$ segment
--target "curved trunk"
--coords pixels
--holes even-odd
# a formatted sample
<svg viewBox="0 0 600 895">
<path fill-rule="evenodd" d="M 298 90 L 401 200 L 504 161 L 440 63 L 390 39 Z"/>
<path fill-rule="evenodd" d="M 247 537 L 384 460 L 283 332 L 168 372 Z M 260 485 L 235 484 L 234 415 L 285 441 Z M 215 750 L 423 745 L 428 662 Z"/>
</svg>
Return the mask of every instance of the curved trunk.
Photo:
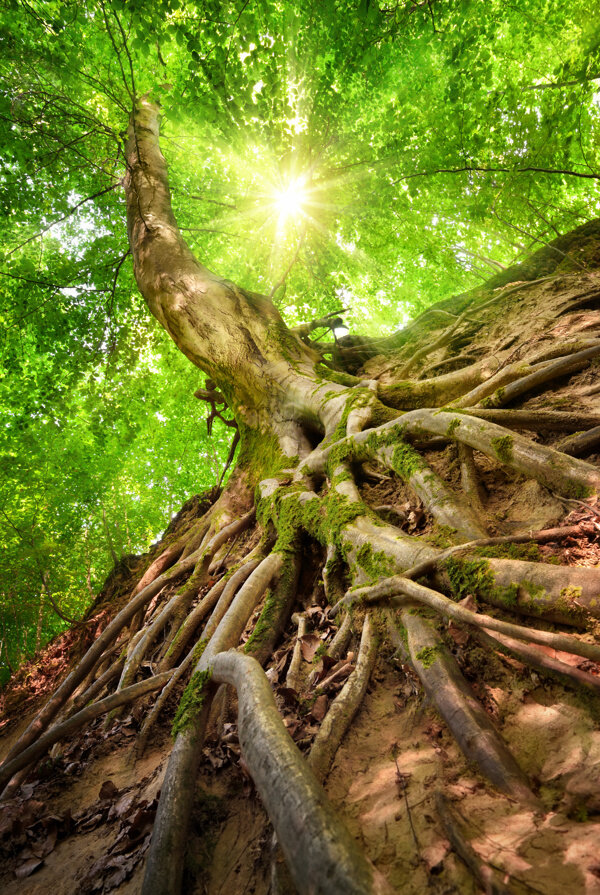
<svg viewBox="0 0 600 895">
<path fill-rule="evenodd" d="M 269 428 L 283 439 L 282 450 L 290 456 L 306 453 L 310 448 L 297 426 L 297 444 L 285 444 L 285 438 L 293 437 L 291 421 L 305 421 L 320 429 L 327 428 L 329 402 L 324 401 L 325 392 L 345 392 L 345 388 L 330 382 L 321 383 L 314 370 L 320 356 L 287 328 L 274 304 L 264 296 L 247 291 L 211 272 L 196 259 L 181 234 L 172 210 L 166 163 L 159 146 L 159 105 L 144 97 L 137 101 L 129 125 L 126 149 L 127 171 L 124 183 L 127 202 L 128 231 L 136 281 L 150 309 L 182 352 L 196 365 L 216 381 L 238 420 L 251 427 Z"/>
</svg>

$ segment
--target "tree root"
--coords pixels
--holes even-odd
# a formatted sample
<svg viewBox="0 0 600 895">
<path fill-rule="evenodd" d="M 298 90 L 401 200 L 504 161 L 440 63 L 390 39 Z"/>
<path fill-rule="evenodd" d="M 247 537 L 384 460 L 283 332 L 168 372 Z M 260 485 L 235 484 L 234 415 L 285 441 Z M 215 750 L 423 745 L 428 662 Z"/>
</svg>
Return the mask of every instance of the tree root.
<svg viewBox="0 0 600 895">
<path fill-rule="evenodd" d="M 483 495 L 473 456 L 473 449 L 459 442 L 457 445 L 461 472 L 461 487 L 479 517 L 483 512 Z"/>
<path fill-rule="evenodd" d="M 600 446 L 600 425 L 585 432 L 580 433 L 562 441 L 556 447 L 556 449 L 571 456 L 578 457 L 587 456 Z"/>
<path fill-rule="evenodd" d="M 5 786 L 16 773 L 29 766 L 40 757 L 55 743 L 69 736 L 86 723 L 103 714 L 119 706 L 124 705 L 148 693 L 161 688 L 166 684 L 171 676 L 172 672 L 167 672 L 146 679 L 86 707 L 62 723 L 54 726 L 10 761 L 6 761 L 0 769 L 0 787 Z M 9 789 L 7 785 L 5 792 Z"/>
<path fill-rule="evenodd" d="M 585 368 L 599 346 L 598 339 L 586 339 L 564 344 L 539 352 L 527 361 L 518 361 L 500 369 L 493 375 L 462 396 L 455 402 L 457 406 L 464 407 L 484 402 L 492 407 L 498 407 L 509 401 L 503 396 L 508 388 L 512 400 L 560 376 L 569 374 Z M 588 356 L 584 354 L 589 351 L 593 353 Z"/>
<path fill-rule="evenodd" d="M 510 654 L 530 666 L 559 676 L 573 686 L 583 686 L 596 692 L 600 692 L 600 676 L 589 673 L 550 656 L 530 644 L 526 644 L 497 632 L 493 634 L 486 630 L 472 628 L 472 635 L 485 646 Z"/>
<path fill-rule="evenodd" d="M 301 613 L 292 615 L 292 619 L 297 625 L 297 635 L 292 656 L 286 677 L 286 687 L 300 692 L 302 681 L 300 672 L 302 659 L 301 638 L 304 637 L 307 631 L 307 619 L 305 615 Z"/>
<path fill-rule="evenodd" d="M 190 815 L 192 811 L 196 778 L 215 686 L 210 682 L 204 689 L 204 700 L 198 715 L 190 726 L 178 735 L 172 748 L 166 773 L 162 785 L 158 809 L 154 824 L 141 892 L 141 895 L 180 895 L 181 891 Z M 173 767 L 178 771 L 173 773 Z"/>
<path fill-rule="evenodd" d="M 375 586 L 351 591 L 347 596 L 348 604 L 359 600 L 369 603 L 387 599 L 392 606 L 401 607 L 406 605 L 407 599 L 429 607 L 446 617 L 461 623 L 495 631 L 525 642 L 532 642 L 586 658 L 600 663 L 600 645 L 577 639 L 571 635 L 544 631 L 511 623 L 480 613 L 476 613 L 462 605 L 456 603 L 441 594 L 410 579 L 399 576 L 382 580 Z"/>
<path fill-rule="evenodd" d="M 373 634 L 369 613 L 366 613 L 364 621 L 356 666 L 326 714 L 312 745 L 308 760 L 308 764 L 318 780 L 324 781 L 337 751 L 349 727 L 363 700 L 376 659 L 377 641 Z"/>
<path fill-rule="evenodd" d="M 68 707 L 64 718 L 70 717 L 101 693 L 105 686 L 121 674 L 125 661 L 124 657 L 118 657 L 106 671 L 90 684 L 90 686 L 74 699 Z"/>
<path fill-rule="evenodd" d="M 525 776 L 479 703 L 474 697 L 455 660 L 436 634 L 430 623 L 412 610 L 403 609 L 399 615 L 406 630 L 411 662 L 429 697 L 434 702 L 466 757 L 476 762 L 483 774 L 503 792 L 531 808 L 539 808 L 539 802 L 532 792 Z"/>
<path fill-rule="evenodd" d="M 468 406 L 470 407 L 461 407 L 461 412 L 498 424 L 510 429 L 528 429 L 540 432 L 570 431 L 577 432 L 600 426 L 600 413 L 558 411 L 498 409 L 487 409 Z"/>
<path fill-rule="evenodd" d="M 571 375 L 585 368 L 589 362 L 600 355 L 600 345 L 595 345 L 582 351 L 563 357 L 548 365 L 499 388 L 486 398 L 486 404 L 491 407 L 499 407 L 510 403 L 525 394 L 563 376 Z"/>
<path fill-rule="evenodd" d="M 135 748 L 135 752 L 136 758 L 141 757 L 144 753 L 150 732 L 154 724 L 160 715 L 162 708 L 182 677 L 190 667 L 194 659 L 194 649 L 192 649 L 181 663 L 173 672 L 168 682 L 160 693 L 150 711 L 147 713 L 141 728 L 136 739 Z"/>
<path fill-rule="evenodd" d="M 242 752 L 256 787 L 269 815 L 299 895 L 341 895 L 365 895 L 369 893 L 391 893 L 389 886 L 363 855 L 333 810 L 326 796 L 289 735 L 278 712 L 268 680 L 256 660 L 232 650 L 216 656 L 213 663 L 213 680 L 232 684 L 238 691 L 238 727 Z"/>
<path fill-rule="evenodd" d="M 56 715 L 76 688 L 87 675 L 128 622 L 161 590 L 165 583 L 174 580 L 194 567 L 197 557 L 192 555 L 163 573 L 142 590 L 117 614 L 91 646 L 78 664 L 57 689 L 52 696 L 32 721 L 8 754 L 4 763 L 0 768 L 0 775 L 4 766 L 23 751 L 37 739 Z"/>
<path fill-rule="evenodd" d="M 252 613 L 268 587 L 279 574 L 283 563 L 282 555 L 274 552 L 260 562 L 236 594 L 230 605 L 224 603 L 225 589 L 208 622 L 198 646 L 202 650 L 189 686 L 195 705 L 189 712 L 185 726 L 177 735 L 168 762 L 158 807 L 142 891 L 142 895 L 180 895 L 183 859 L 193 800 L 193 783 L 196 777 L 200 752 L 204 740 L 211 703 L 215 693 L 215 685 L 209 679 L 213 658 L 222 651 L 236 647 Z"/>
<path fill-rule="evenodd" d="M 436 557 L 424 561 L 402 573 L 403 577 L 415 580 L 433 571 L 448 559 L 454 556 L 482 547 L 536 542 L 541 543 L 552 541 L 556 541 L 566 538 L 579 536 L 582 528 L 578 525 L 569 527 L 546 529 L 520 535 L 501 536 L 484 538 L 457 545 L 445 550 Z"/>
<path fill-rule="evenodd" d="M 409 464 L 406 463 L 406 455 L 403 451 L 397 461 L 396 446 L 386 446 L 378 449 L 372 454 L 383 466 L 394 470 L 409 486 L 420 499 L 437 522 L 455 530 L 460 538 L 467 540 L 484 537 L 487 533 L 480 521 L 465 501 L 460 499 L 448 486 L 444 480 L 439 476 L 414 451 Z M 412 450 L 406 446 L 406 450 Z"/>
<path fill-rule="evenodd" d="M 486 559 L 471 553 L 464 560 L 456 560 L 459 571 L 465 570 L 465 580 L 457 586 L 453 585 L 446 571 L 438 573 L 434 579 L 437 587 L 460 596 L 465 591 L 481 595 L 489 604 L 521 614 L 582 628 L 586 628 L 588 617 L 600 615 L 600 572 L 593 567 L 565 566 L 501 558 Z M 356 565 L 360 551 L 364 548 L 393 564 L 397 569 L 408 569 L 439 557 L 441 551 L 419 538 L 405 534 L 395 527 L 375 522 L 363 515 L 345 527 L 341 534 L 341 541 L 350 561 Z M 364 578 L 356 584 L 367 582 Z"/>
<path fill-rule="evenodd" d="M 424 432 L 438 435 L 443 435 L 462 442 L 530 478 L 534 478 L 553 490 L 566 496 L 575 496 L 574 491 L 582 491 L 582 496 L 600 491 L 600 471 L 595 467 L 581 460 L 568 457 L 557 451 L 534 442 L 495 424 L 460 413 L 423 409 L 409 412 L 402 417 L 401 426 L 404 431 L 421 438 Z M 390 428 L 390 424 L 385 424 L 380 430 Z"/>
<path fill-rule="evenodd" d="M 175 664 L 188 644 L 201 621 L 221 602 L 229 606 L 238 589 L 248 578 L 260 563 L 261 559 L 255 559 L 247 562 L 229 578 L 225 576 L 218 582 L 211 589 L 187 617 L 175 635 L 160 664 L 160 670 L 166 670 Z"/>
<path fill-rule="evenodd" d="M 498 873 L 481 859 L 466 839 L 458 821 L 449 807 L 446 799 L 441 792 L 437 790 L 435 797 L 437 812 L 445 832 L 456 854 L 460 857 L 472 874 L 488 895 L 511 895 L 512 889 L 506 887 L 498 878 Z"/>
</svg>

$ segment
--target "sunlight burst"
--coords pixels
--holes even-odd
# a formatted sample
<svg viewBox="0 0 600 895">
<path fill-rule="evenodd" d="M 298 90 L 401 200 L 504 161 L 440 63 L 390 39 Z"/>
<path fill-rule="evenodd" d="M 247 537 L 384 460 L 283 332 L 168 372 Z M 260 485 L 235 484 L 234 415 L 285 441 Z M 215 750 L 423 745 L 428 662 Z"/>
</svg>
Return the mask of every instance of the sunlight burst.
<svg viewBox="0 0 600 895">
<path fill-rule="evenodd" d="M 302 180 L 299 179 L 290 183 L 285 189 L 277 191 L 275 195 L 275 205 L 279 212 L 280 216 L 283 220 L 296 217 L 303 213 L 303 204 L 306 200 L 307 196 Z"/>
</svg>

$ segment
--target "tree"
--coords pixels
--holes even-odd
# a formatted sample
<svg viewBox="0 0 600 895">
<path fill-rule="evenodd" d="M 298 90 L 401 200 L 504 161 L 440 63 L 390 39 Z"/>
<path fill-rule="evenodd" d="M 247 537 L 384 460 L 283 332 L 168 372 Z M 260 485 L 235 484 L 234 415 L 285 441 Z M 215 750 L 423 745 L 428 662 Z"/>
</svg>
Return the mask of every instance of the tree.
<svg viewBox="0 0 600 895">
<path fill-rule="evenodd" d="M 123 155 L 128 245 L 109 266 L 109 300 L 130 254 L 136 282 L 149 309 L 182 353 L 209 378 L 197 393 L 226 424 L 234 422 L 241 442 L 235 468 L 217 500 L 187 505 L 144 568 L 134 562 L 124 606 L 111 605 L 105 626 L 12 748 L 0 772 L 6 798 L 16 792 L 33 760 L 88 719 L 155 690 L 162 691 L 139 731 L 141 750 L 168 694 L 191 672 L 174 723 L 176 738 L 164 783 L 145 873 L 144 893 L 179 891 L 195 775 L 218 684 L 233 684 L 237 691 L 239 736 L 245 761 L 271 819 L 295 886 L 301 891 L 345 892 L 390 891 L 389 884 L 358 849 L 319 787 L 364 696 L 380 642 L 394 640 L 469 760 L 497 791 L 533 812 L 547 806 L 466 684 L 439 620 L 459 626 L 491 656 L 502 650 L 597 692 L 600 647 L 594 638 L 578 636 L 597 617 L 598 568 L 547 562 L 531 545 L 586 535 L 580 524 L 531 532 L 532 502 L 546 504 L 539 528 L 577 507 L 592 517 L 600 476 L 595 458 L 600 418 L 585 399 L 597 388 L 584 380 L 598 355 L 595 274 L 599 229 L 594 221 L 549 242 L 545 229 L 534 228 L 542 248 L 521 266 L 508 264 L 500 246 L 557 203 L 550 230 L 562 227 L 594 192 L 597 175 L 586 144 L 560 140 L 561 129 L 578 113 L 594 135 L 598 116 L 591 95 L 597 47 L 589 53 L 582 35 L 568 65 L 541 51 L 547 37 L 572 27 L 578 11 L 553 10 L 540 28 L 523 27 L 507 46 L 520 58 L 540 49 L 540 72 L 524 86 L 520 63 L 509 70 L 509 86 L 500 89 L 504 29 L 516 20 L 491 3 L 477 25 L 465 18 L 468 5 L 343 8 L 316 5 L 301 13 L 273 3 L 260 10 L 166 4 L 159 7 L 91 4 L 83 16 L 68 6 L 30 11 L 20 34 L 7 42 L 13 59 L 35 51 L 36 67 L 26 74 L 27 89 L 11 94 L 7 127 L 39 132 L 53 147 L 35 166 L 73 172 L 68 206 L 46 229 L 70 218 L 87 200 L 109 198 L 112 216 L 122 156 L 113 123 L 129 115 Z M 268 296 L 225 279 L 206 267 L 178 224 L 159 136 L 159 93 L 170 115 L 175 94 L 209 118 L 199 129 L 208 156 L 219 132 L 241 146 L 253 116 L 280 156 L 284 188 L 248 213 L 287 223 L 293 199 L 305 214 Z M 418 231 L 435 193 L 437 222 L 412 256 L 412 284 L 431 290 L 436 272 L 417 277 L 421 262 L 436 269 L 457 219 L 457 192 L 445 178 L 466 175 L 471 198 L 460 213 L 485 223 L 467 244 L 468 223 L 452 250 L 465 267 L 461 286 L 480 261 L 498 272 L 483 285 L 433 305 L 394 334 L 340 336 L 340 301 L 368 250 L 381 266 Z M 309 685 L 297 668 L 307 617 L 338 620 L 335 641 L 322 641 L 331 659 L 344 650 L 352 630 L 361 637 L 356 666 L 322 723 L 305 763 L 279 718 L 265 673 L 283 636 L 298 624 L 297 648 L 287 673 L 288 689 L 297 693 Z M 357 183 L 336 172 L 352 164 L 353 144 L 337 146 L 360 109 L 359 139 L 378 121 L 368 145 L 377 152 L 360 224 L 341 215 Z M 333 252 L 329 244 L 317 252 L 325 221 L 337 245 L 352 244 L 346 269 L 332 272 L 326 293 L 303 303 L 289 326 L 277 305 L 285 288 L 298 295 Z M 504 529 L 481 493 L 482 478 L 496 484 L 505 474 L 514 491 L 526 479 L 529 515 Z M 306 126 L 300 122 L 307 89 L 280 74 L 283 24 L 318 70 Z M 570 411 L 529 402 L 573 375 L 583 404 Z M 437 807 L 455 845 L 490 885 L 501 885 L 471 852 L 441 795 Z M 34 238 L 19 239 L 8 275 L 38 288 L 39 269 L 27 267 L 26 248 Z M 374 480 L 407 489 L 407 512 L 380 502 Z M 141 61 L 150 48 L 178 84 L 160 87 Z M 322 575 L 327 612 L 315 613 L 304 567 L 310 561 L 312 575 Z M 401 198 L 414 217 L 385 233 L 380 217 Z M 48 276 L 62 258 L 60 241 L 43 260 L 41 287 L 54 297 L 58 288 Z M 11 136 L 15 169 L 27 168 L 38 151 Z M 422 108 L 416 102 L 422 75 L 447 69 Z M 93 154 L 81 166 L 69 155 L 85 129 Z M 189 189 L 185 162 L 175 173 L 174 198 Z M 407 60 L 420 63 L 413 77 L 391 86 Z M 445 128 L 444 139 L 422 150 L 415 142 Z M 580 107 L 565 106 L 563 89 L 581 92 Z M 233 204 L 228 190 L 208 197 L 221 208 Z M 151 654 L 154 674 L 137 681 L 143 661 Z M 44 191 L 43 177 L 31 183 L 31 204 Z M 532 108 L 513 96 L 519 94 L 542 93 Z M 394 160 L 380 177 L 376 164 L 389 152 Z M 114 694 L 86 705 L 119 678 Z M 43 60 L 38 46 L 40 28 L 49 33 Z M 520 433 L 550 433 L 551 446 Z M 396 108 L 417 122 L 396 126 Z M 91 59 L 83 60 L 78 44 L 86 35 Z M 79 235 L 61 234 L 77 255 Z M 96 232 L 84 251 L 100 252 Z M 476 108 L 485 97 L 485 130 Z M 342 76 L 350 82 L 342 100 L 338 99 Z M 506 225 L 499 201 L 515 216 Z M 260 264 L 260 243 L 247 266 Z M 356 291 L 373 289 L 373 273 Z M 246 62 L 258 50 L 258 72 Z M 587 433 L 560 442 L 566 431 Z M 330 143 L 336 150 L 320 169 Z"/>
</svg>

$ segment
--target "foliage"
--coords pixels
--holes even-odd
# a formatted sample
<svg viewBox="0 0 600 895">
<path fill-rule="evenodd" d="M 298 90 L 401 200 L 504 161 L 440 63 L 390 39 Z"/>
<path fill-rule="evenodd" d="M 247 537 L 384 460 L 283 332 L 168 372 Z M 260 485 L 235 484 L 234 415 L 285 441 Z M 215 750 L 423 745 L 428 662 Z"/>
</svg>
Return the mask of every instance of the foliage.
<svg viewBox="0 0 600 895">
<path fill-rule="evenodd" d="M 0 519 L 4 549 L 0 563 L 0 663 L 16 663 L 64 625 L 51 601 L 67 616 L 79 616 L 116 556 L 145 549 L 186 496 L 213 483 L 221 472 L 230 435 L 217 423 L 211 440 L 204 435 L 203 410 L 193 397 L 199 377 L 149 318 L 134 284 L 120 183 L 125 171 L 121 138 L 134 97 L 150 91 L 163 102 L 163 149 L 168 161 L 177 217 L 192 247 L 208 266 L 247 287 L 273 296 L 290 325 L 348 306 L 349 327 L 389 333 L 430 303 L 468 288 L 538 246 L 598 214 L 599 36 L 583 0 L 525 0 L 517 5 L 466 0 L 422 4 L 335 0 L 232 2 L 225 0 L 6 0 L 0 13 L 0 204 L 2 375 L 0 383 Z M 284 207 L 295 188 L 300 208 Z"/>
</svg>

